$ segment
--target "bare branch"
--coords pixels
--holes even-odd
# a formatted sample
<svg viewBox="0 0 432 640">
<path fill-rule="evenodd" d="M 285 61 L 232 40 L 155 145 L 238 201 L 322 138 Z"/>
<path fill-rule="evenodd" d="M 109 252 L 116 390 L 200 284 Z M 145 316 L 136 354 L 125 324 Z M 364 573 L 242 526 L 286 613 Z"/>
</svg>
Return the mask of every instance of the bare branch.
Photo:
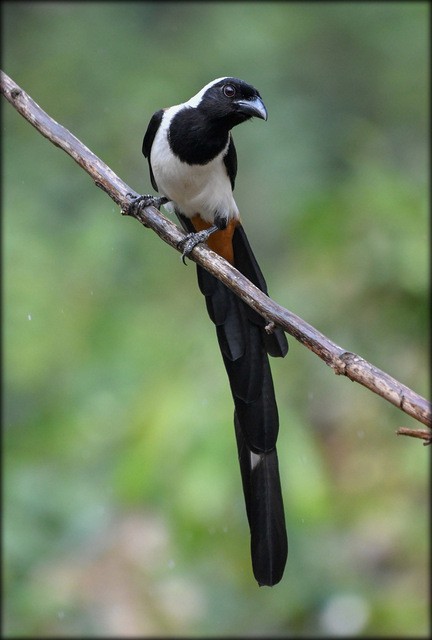
<svg viewBox="0 0 432 640">
<path fill-rule="evenodd" d="M 281 327 L 318 356 L 338 375 L 343 375 L 376 393 L 415 419 L 431 427 L 431 404 L 424 398 L 359 356 L 343 349 L 306 322 L 268 297 L 220 256 L 213 252 L 205 245 L 198 245 L 192 252 L 190 257 L 224 283 L 268 321 L 270 331 L 273 323 Z M 2 72 L 1 77 L 1 91 L 14 108 L 51 142 L 65 151 L 91 176 L 97 186 L 103 189 L 121 208 L 123 214 L 133 216 L 145 226 L 154 230 L 160 238 L 179 251 L 178 245 L 185 235 L 176 225 L 166 218 L 155 208 L 150 206 L 133 213 L 129 207 L 131 198 L 139 195 L 134 191 L 94 154 L 64 127 L 56 122 L 33 101 L 31 97 Z"/>
<path fill-rule="evenodd" d="M 423 444 L 424 446 L 432 444 L 432 433 L 430 430 L 418 429 L 413 429 L 405 427 L 400 427 L 396 432 L 397 435 L 403 435 L 424 440 Z"/>
</svg>

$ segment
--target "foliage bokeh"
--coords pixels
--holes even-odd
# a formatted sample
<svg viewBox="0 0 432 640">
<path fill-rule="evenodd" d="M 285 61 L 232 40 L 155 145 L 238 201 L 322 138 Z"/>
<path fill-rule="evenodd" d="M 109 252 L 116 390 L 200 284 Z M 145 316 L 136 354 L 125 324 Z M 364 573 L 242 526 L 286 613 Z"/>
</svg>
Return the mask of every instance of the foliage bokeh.
<svg viewBox="0 0 432 640">
<path fill-rule="evenodd" d="M 8 105 L 3 105 L 4 568 L 4 632 L 6 636 L 328 635 L 422 636 L 428 629 L 428 547 L 427 452 L 418 442 L 394 437 L 397 427 L 420 425 L 362 387 L 339 377 L 293 339 L 286 360 L 271 361 L 282 421 L 278 446 L 290 545 L 286 576 L 275 589 L 257 588 L 250 569 L 247 526 L 237 464 L 228 384 L 192 265 L 185 269 L 177 254 L 133 220 L 122 218 L 114 205 L 65 154 L 46 141 Z M 3 11 L 3 67 L 50 115 L 71 130 L 139 193 L 151 190 L 140 141 L 153 111 L 189 98 L 212 78 L 231 74 L 245 79 L 259 88 L 270 115 L 267 123 L 254 122 L 234 130 L 239 162 L 236 199 L 273 297 L 348 350 L 356 352 L 423 395 L 428 394 L 427 3 L 169 3 L 50 3 L 4 2 Z"/>
</svg>

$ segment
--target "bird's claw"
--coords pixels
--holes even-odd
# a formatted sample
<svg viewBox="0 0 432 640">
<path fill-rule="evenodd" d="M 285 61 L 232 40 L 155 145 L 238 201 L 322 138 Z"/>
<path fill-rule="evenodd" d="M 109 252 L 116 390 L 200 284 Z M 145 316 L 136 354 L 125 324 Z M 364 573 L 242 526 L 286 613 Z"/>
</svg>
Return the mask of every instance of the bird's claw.
<svg viewBox="0 0 432 640">
<path fill-rule="evenodd" d="M 155 196 L 149 194 L 134 196 L 130 193 L 126 194 L 132 198 L 124 211 L 128 215 L 134 215 L 138 213 L 143 209 L 149 206 L 153 206 L 158 209 L 164 204 L 168 202 L 168 198 Z"/>
<path fill-rule="evenodd" d="M 186 264 L 185 259 L 190 254 L 197 244 L 202 243 L 207 241 L 210 236 L 215 232 L 219 230 L 219 228 L 216 224 L 212 226 L 197 232 L 193 232 L 188 234 L 178 243 L 177 247 L 182 250 L 182 260 L 184 264 Z"/>
<path fill-rule="evenodd" d="M 209 235 L 208 230 L 202 230 L 202 231 L 190 233 L 185 236 L 178 244 L 178 248 L 182 250 L 182 261 L 186 266 L 186 256 L 187 258 L 198 243 L 204 242 L 208 239 Z"/>
</svg>

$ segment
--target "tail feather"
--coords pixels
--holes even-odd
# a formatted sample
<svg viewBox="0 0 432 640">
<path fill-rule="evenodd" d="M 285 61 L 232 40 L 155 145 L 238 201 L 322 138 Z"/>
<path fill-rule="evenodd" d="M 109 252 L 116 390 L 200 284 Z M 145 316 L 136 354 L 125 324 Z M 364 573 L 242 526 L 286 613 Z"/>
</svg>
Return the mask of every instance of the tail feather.
<svg viewBox="0 0 432 640">
<path fill-rule="evenodd" d="M 268 355 L 283 357 L 289 349 L 284 332 L 278 328 L 270 335 L 264 329 L 266 322 L 261 316 L 242 301 L 221 282 L 198 265 L 197 272 L 200 290 L 205 296 L 209 316 L 216 326 L 216 332 L 229 380 L 235 406 L 235 429 L 245 502 L 251 535 L 251 552 L 254 575 L 259 584 L 272 586 L 281 580 L 286 562 L 288 547 L 276 449 L 279 421 Z M 266 283 L 254 256 L 242 226 L 238 225 L 233 233 L 234 266 L 267 294 Z M 188 232 L 192 230 L 190 221 L 178 216 Z"/>
<path fill-rule="evenodd" d="M 251 402 L 245 402 L 238 397 L 234 397 L 236 412 L 239 423 L 243 431 L 244 437 L 251 451 L 258 453 L 270 451 L 275 447 L 278 434 L 279 426 L 278 412 L 274 394 L 273 384 L 271 376 L 269 364 L 266 362 L 267 366 L 262 379 L 262 389 L 259 397 L 255 400 Z"/>
<path fill-rule="evenodd" d="M 276 449 L 266 453 L 257 454 L 250 451 L 245 440 L 236 413 L 234 421 L 246 508 L 251 534 L 251 549 L 252 565 L 255 578 L 260 586 L 273 586 L 281 580 L 285 567 L 288 551 L 288 544 L 285 523 Z"/>
<path fill-rule="evenodd" d="M 259 330 L 256 326 L 250 325 L 244 317 L 243 309 L 239 308 L 237 312 L 238 318 L 242 320 L 242 341 L 244 344 L 244 350 L 241 356 L 235 359 L 229 359 L 224 354 L 224 360 L 234 397 L 248 403 L 253 402 L 262 394 L 262 382 L 267 358 L 263 351 L 262 342 L 259 334 Z M 220 342 L 228 340 L 231 344 L 236 337 L 228 334 L 230 327 L 226 325 L 222 327 L 217 327 L 217 334 Z M 246 325 L 248 328 L 248 332 L 243 331 Z"/>
</svg>

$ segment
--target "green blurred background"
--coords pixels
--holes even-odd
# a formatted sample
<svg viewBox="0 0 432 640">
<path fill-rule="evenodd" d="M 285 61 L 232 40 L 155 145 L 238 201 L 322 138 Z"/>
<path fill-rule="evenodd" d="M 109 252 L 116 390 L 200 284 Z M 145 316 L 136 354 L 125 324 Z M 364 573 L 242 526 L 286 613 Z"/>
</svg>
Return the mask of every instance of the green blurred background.
<svg viewBox="0 0 432 640">
<path fill-rule="evenodd" d="M 293 339 L 287 359 L 272 361 L 281 419 L 278 449 L 291 548 L 284 580 L 272 589 L 257 587 L 250 568 L 249 538 L 236 453 L 228 383 L 192 263 L 183 267 L 179 255 L 132 219 L 121 217 L 117 207 L 68 156 L 49 143 L 3 100 L 3 138 L 4 560 L 3 632 L 7 637 L 92 636 L 422 636 L 428 632 L 428 452 L 419 441 L 395 437 L 398 426 L 422 426 L 362 387 L 332 373 L 324 363 Z M 141 154 L 142 137 L 153 111 L 188 99 L 214 77 L 234 74 L 259 88 L 269 112 L 268 122 L 255 121 L 234 131 L 239 160 L 236 199 L 273 297 L 346 349 L 357 353 L 423 395 L 428 394 L 428 85 L 428 4 L 415 2 L 387 3 L 43 3 L 3 2 L 3 69 L 55 119 L 67 127 L 137 192 L 151 192 L 146 162 Z"/>
</svg>

